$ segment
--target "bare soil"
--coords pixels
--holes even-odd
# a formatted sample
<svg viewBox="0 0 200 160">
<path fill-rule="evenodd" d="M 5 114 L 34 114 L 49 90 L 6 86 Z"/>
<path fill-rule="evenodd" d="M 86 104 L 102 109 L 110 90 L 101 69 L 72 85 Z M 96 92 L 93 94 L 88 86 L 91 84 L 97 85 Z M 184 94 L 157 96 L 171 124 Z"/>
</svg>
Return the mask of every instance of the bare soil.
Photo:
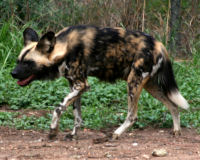
<svg viewBox="0 0 200 160">
<path fill-rule="evenodd" d="M 47 137 L 48 137 L 48 131 L 22 130 L 18 130 L 6 127 L 0 126 L 0 160 L 30 160 L 28 159 L 37 160 L 74 160 L 78 159 L 85 160 L 101 159 L 124 160 L 129 160 L 136 159 L 140 160 L 144 159 L 169 160 L 200 160 L 200 136 L 192 129 L 188 129 L 186 128 L 182 129 L 182 135 L 178 137 L 175 137 L 170 133 L 171 129 L 163 129 L 147 128 L 143 130 L 135 130 L 124 134 L 117 140 L 111 140 L 107 137 L 112 131 L 96 131 L 85 129 L 80 131 L 76 140 L 65 139 L 65 135 L 70 133 L 69 131 L 63 132 L 59 132 L 58 137 L 54 141 L 50 141 Z M 156 157 L 152 156 L 152 151 L 155 149 L 165 149 L 168 154 L 163 157 Z"/>
</svg>

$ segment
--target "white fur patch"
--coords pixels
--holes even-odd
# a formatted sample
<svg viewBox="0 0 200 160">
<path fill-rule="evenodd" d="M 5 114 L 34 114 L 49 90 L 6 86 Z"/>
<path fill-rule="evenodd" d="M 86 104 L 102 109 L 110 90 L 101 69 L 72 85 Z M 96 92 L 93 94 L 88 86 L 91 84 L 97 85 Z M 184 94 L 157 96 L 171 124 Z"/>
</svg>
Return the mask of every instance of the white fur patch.
<svg viewBox="0 0 200 160">
<path fill-rule="evenodd" d="M 177 89 L 176 91 L 175 91 L 170 94 L 168 94 L 169 99 L 174 103 L 184 109 L 188 109 L 189 108 L 189 104 L 188 103 L 185 99 L 180 93 Z"/>
<path fill-rule="evenodd" d="M 159 62 L 155 65 L 154 65 L 152 70 L 151 75 L 152 76 L 157 72 L 160 67 L 163 60 L 163 57 L 162 57 L 157 61 Z"/>
<path fill-rule="evenodd" d="M 149 72 L 144 72 L 143 74 L 142 72 L 142 77 L 145 78 L 149 75 Z"/>
<path fill-rule="evenodd" d="M 78 95 L 79 91 L 79 90 L 74 89 L 71 93 L 69 93 L 62 103 L 60 104 L 64 106 L 65 106 L 69 100 Z"/>
<path fill-rule="evenodd" d="M 53 116 L 51 124 L 51 129 L 55 129 L 57 127 L 59 118 L 57 113 L 54 109 Z"/>
<path fill-rule="evenodd" d="M 127 129 L 133 124 L 128 120 L 127 120 L 113 133 L 119 136 Z"/>
<path fill-rule="evenodd" d="M 180 115 L 179 114 L 177 115 L 176 116 L 174 112 L 172 115 L 174 127 L 174 131 L 180 131 Z"/>
</svg>

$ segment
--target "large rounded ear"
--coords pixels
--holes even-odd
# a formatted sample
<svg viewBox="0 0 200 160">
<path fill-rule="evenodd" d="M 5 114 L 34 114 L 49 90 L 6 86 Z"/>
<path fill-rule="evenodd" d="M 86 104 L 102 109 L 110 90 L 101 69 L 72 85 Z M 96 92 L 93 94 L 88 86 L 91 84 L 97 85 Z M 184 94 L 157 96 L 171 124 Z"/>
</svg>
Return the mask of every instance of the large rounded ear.
<svg viewBox="0 0 200 160">
<path fill-rule="evenodd" d="M 39 41 L 37 45 L 37 49 L 43 53 L 50 53 L 53 49 L 56 42 L 55 33 L 51 31 L 48 32 L 44 35 L 42 37 Z"/>
<path fill-rule="evenodd" d="M 37 42 L 39 40 L 38 35 L 34 30 L 30 28 L 26 28 L 23 33 L 24 42 L 24 46 L 25 46 L 31 42 Z"/>
</svg>

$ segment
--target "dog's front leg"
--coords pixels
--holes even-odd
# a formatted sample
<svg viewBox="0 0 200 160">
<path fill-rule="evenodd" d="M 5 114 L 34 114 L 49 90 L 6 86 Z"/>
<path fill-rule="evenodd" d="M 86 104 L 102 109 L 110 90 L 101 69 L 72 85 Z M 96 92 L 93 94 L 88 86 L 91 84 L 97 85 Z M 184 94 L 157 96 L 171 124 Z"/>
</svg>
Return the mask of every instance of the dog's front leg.
<svg viewBox="0 0 200 160">
<path fill-rule="evenodd" d="M 50 129 L 49 138 L 51 139 L 55 137 L 56 137 L 57 133 L 59 129 L 59 120 L 62 113 L 62 112 L 66 110 L 66 108 L 78 98 L 79 98 L 82 93 L 88 88 L 89 88 L 87 81 L 83 82 L 79 81 L 74 83 L 73 82 L 73 87 L 71 88 L 71 92 L 65 97 L 63 101 L 60 105 L 59 107 L 58 107 L 54 110 L 51 124 Z"/>
<path fill-rule="evenodd" d="M 81 97 L 79 97 L 79 99 L 78 97 L 74 103 L 73 104 L 74 121 L 74 126 L 73 130 L 71 134 L 73 136 L 77 135 L 78 130 L 81 126 L 82 125 L 81 110 Z"/>
<path fill-rule="evenodd" d="M 78 128 L 80 128 L 82 124 L 81 111 L 81 96 L 75 100 L 73 104 L 73 108 L 74 120 L 74 125 L 72 133 L 70 135 L 66 135 L 66 138 L 70 137 L 74 137 L 76 134 L 77 136 Z M 69 81 L 71 92 L 73 89 L 73 81 Z"/>
</svg>

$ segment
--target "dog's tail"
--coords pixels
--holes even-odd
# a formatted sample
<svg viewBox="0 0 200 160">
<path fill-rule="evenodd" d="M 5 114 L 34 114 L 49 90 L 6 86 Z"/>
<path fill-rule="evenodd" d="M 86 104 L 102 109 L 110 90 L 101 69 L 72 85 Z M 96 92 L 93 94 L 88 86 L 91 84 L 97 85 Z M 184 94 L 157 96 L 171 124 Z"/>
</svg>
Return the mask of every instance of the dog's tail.
<svg viewBox="0 0 200 160">
<path fill-rule="evenodd" d="M 160 59 L 162 59 L 162 62 L 159 69 L 157 74 L 158 78 L 158 84 L 162 89 L 165 94 L 172 102 L 178 106 L 179 106 L 184 109 L 188 109 L 189 108 L 189 104 L 188 103 L 185 99 L 181 94 L 178 89 L 178 87 L 176 83 L 172 67 L 172 65 L 168 57 L 168 54 L 165 48 L 162 44 L 163 43 L 160 43 L 156 45 L 160 45 L 159 47 L 162 55 Z"/>
</svg>

